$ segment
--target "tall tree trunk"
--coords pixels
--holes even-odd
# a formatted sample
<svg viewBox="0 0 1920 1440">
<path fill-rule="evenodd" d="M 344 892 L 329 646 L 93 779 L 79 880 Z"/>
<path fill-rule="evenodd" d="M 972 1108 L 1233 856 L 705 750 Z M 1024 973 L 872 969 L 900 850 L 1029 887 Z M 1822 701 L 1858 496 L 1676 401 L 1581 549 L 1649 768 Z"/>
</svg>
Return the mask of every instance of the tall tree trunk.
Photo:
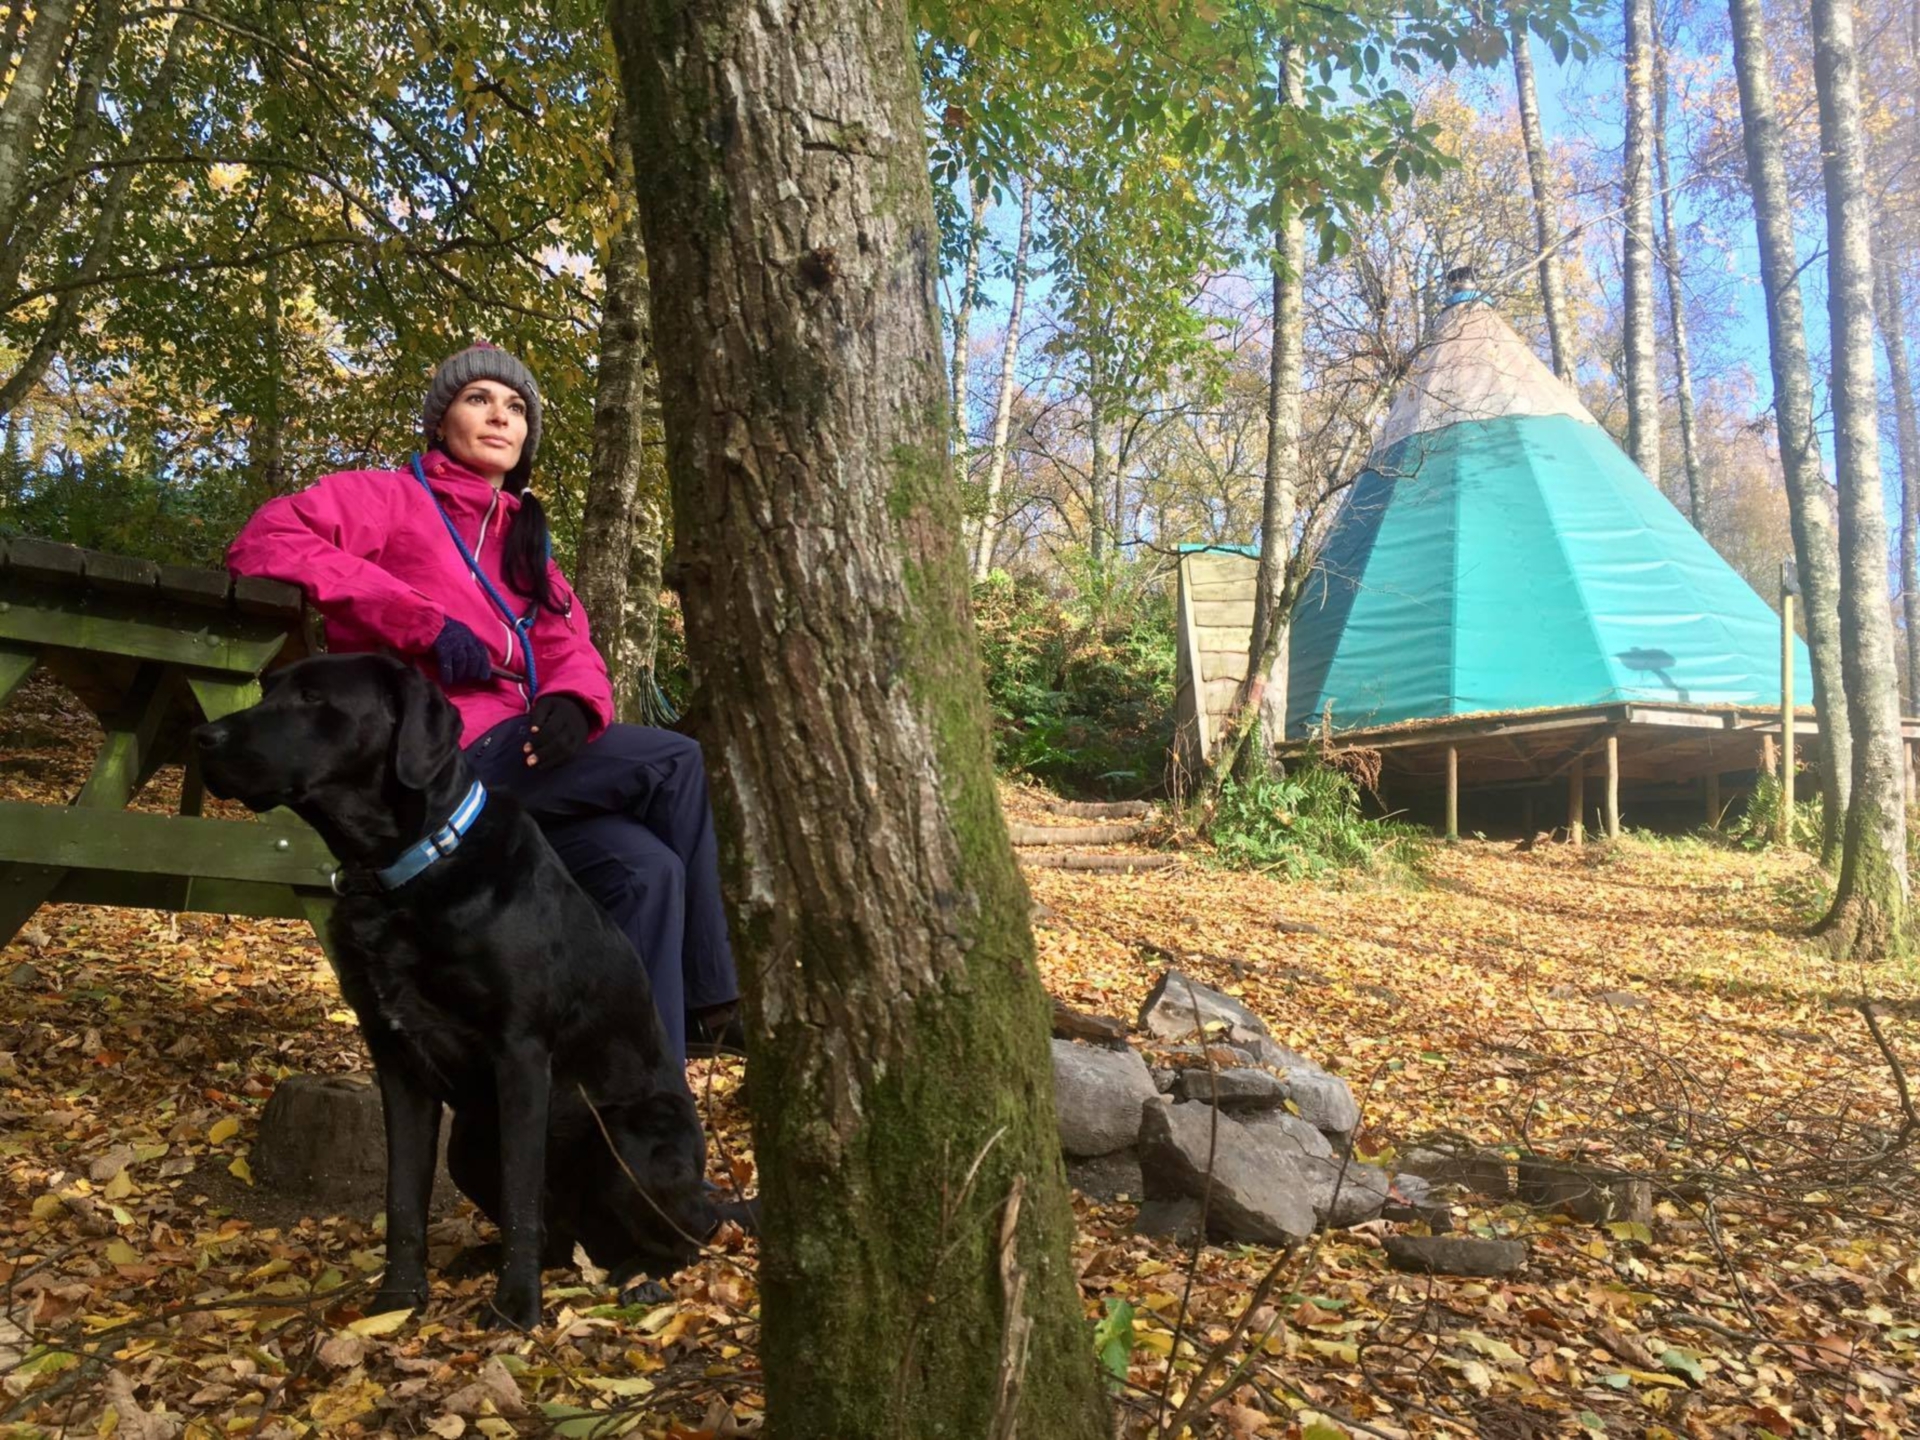
<svg viewBox="0 0 1920 1440">
<path fill-rule="evenodd" d="M 1548 329 L 1554 373 L 1569 385 L 1575 384 L 1574 333 L 1567 311 L 1560 247 L 1560 207 L 1556 181 L 1539 111 L 1530 43 L 1524 20 L 1516 19 L 1511 26 L 1511 43 L 1521 128 L 1532 188 L 1539 280 Z"/>
<path fill-rule="evenodd" d="M 629 210 L 608 242 L 600 329 L 591 461 L 583 509 L 575 577 L 577 595 L 589 618 L 595 643 L 608 667 L 618 705 L 630 710 L 633 676 L 626 672 L 624 636 L 637 620 L 644 632 L 652 623 L 629 613 L 629 595 L 634 537 L 633 517 L 644 464 L 649 287 L 642 229 L 637 213 Z M 634 194 L 631 149 L 625 114 L 616 117 L 613 134 L 616 175 L 626 205 Z M 632 596 L 634 609 L 657 607 L 660 584 L 656 573 L 652 588 Z"/>
<path fill-rule="evenodd" d="M 0 243 L 16 231 L 27 166 L 51 86 L 77 18 L 78 0 L 40 0 L 26 35 L 23 53 L 0 104 Z"/>
<path fill-rule="evenodd" d="M 1272 205 L 1280 223 L 1273 237 L 1274 259 L 1271 268 L 1271 344 L 1260 549 L 1246 672 L 1224 719 L 1208 776 L 1207 795 L 1216 796 L 1230 774 L 1244 779 L 1269 773 L 1272 743 L 1283 738 L 1287 698 L 1288 578 L 1301 462 L 1302 384 L 1304 357 L 1304 226 L 1298 204 L 1277 186 Z M 1300 104 L 1301 61 L 1297 48 L 1286 46 L 1280 60 L 1281 104 Z"/>
<path fill-rule="evenodd" d="M 1792 199 L 1787 186 L 1780 129 L 1773 95 L 1769 49 L 1760 0 L 1729 0 L 1733 56 L 1740 97 L 1743 135 L 1767 315 L 1777 434 L 1788 496 L 1790 525 L 1802 591 L 1822 740 L 1823 856 L 1831 864 L 1837 857 L 1852 787 L 1852 741 L 1843 677 L 1839 599 L 1839 558 L 1834 514 L 1814 426 L 1814 406 L 1793 228 Z"/>
<path fill-rule="evenodd" d="M 968 408 L 970 319 L 976 299 L 988 204 L 985 196 L 974 198 L 970 213 L 967 246 L 961 288 L 954 316 L 950 384 L 951 413 L 953 422 L 956 476 L 963 485 L 969 477 L 968 456 L 970 445 Z"/>
<path fill-rule="evenodd" d="M 1866 184 L 1866 146 L 1861 124 L 1853 18 L 1849 0 L 1812 0 L 1814 53 L 1826 198 L 1834 440 L 1840 508 L 1839 542 L 1843 672 L 1853 743 L 1853 782 L 1840 875 L 1827 928 L 1840 952 L 1858 958 L 1876 958 L 1905 949 L 1908 895 L 1903 750 L 1886 571 L 1888 548 L 1879 458 L 1877 378 L 1873 353 L 1871 203 Z"/>
<path fill-rule="evenodd" d="M 1091 444 L 1089 475 L 1089 516 L 1088 549 L 1092 567 L 1097 575 L 1105 566 L 1108 536 L 1107 483 L 1108 456 L 1105 446 L 1105 416 L 1100 394 L 1100 382 L 1097 374 L 1088 394 L 1088 422 Z"/>
<path fill-rule="evenodd" d="M 1897 449 L 1901 474 L 1901 510 L 1899 548 L 1900 585 L 1904 614 L 1908 685 L 1906 714 L 1920 713 L 1920 416 L 1916 409 L 1903 289 L 1897 262 L 1888 254 L 1876 265 L 1876 307 L 1883 347 L 1887 355 L 1896 415 Z"/>
<path fill-rule="evenodd" d="M 69 289 L 61 295 L 24 360 L 0 387 L 0 416 L 11 412 L 41 379 L 80 317 L 86 288 Z M 183 48 L 198 18 L 185 13 L 176 18 L 150 89 L 131 124 L 125 155 L 138 156 L 150 146 L 154 129 L 175 114 L 169 94 L 178 76 Z M 92 233 L 75 278 L 82 282 L 92 281 L 112 256 L 130 185 L 138 167 L 123 165 L 115 168 L 105 185 Z"/>
<path fill-rule="evenodd" d="M 830 0 L 787 10 L 712 0 L 615 0 L 610 17 L 635 126 L 636 173 L 649 177 L 644 216 L 662 394 L 690 653 L 698 669 L 748 1019 L 756 1154 L 763 1186 L 762 1355 L 771 1433 L 853 1440 L 1017 1434 L 1037 1440 L 1105 1440 L 1111 1431 L 1069 1254 L 1073 1225 L 1053 1112 L 1048 1003 L 1034 960 L 1028 901 L 998 804 L 951 461 L 947 387 L 935 295 L 938 248 L 904 0 Z"/>
<path fill-rule="evenodd" d="M 1673 192 L 1666 131 L 1669 82 L 1665 36 L 1656 36 L 1654 51 L 1654 148 L 1656 163 L 1661 240 L 1661 262 L 1665 275 L 1674 348 L 1679 424 L 1691 522 L 1696 531 L 1705 533 L 1705 511 L 1702 470 L 1697 448 L 1688 323 L 1686 317 L 1682 262 L 1673 215 Z"/>
<path fill-rule="evenodd" d="M 629 524 L 628 572 L 619 627 L 616 699 L 617 718 L 624 723 L 658 725 L 675 718 L 656 682 L 660 611 L 666 531 L 665 516 L 649 465 L 643 465 L 643 475 L 635 490 Z"/>
<path fill-rule="evenodd" d="M 285 396 L 282 262 L 279 253 L 270 253 L 265 263 L 262 285 L 262 307 L 265 395 L 260 415 L 256 419 L 249 457 L 258 494 L 256 505 L 283 493 L 286 481 L 284 400 Z M 267 187 L 269 216 L 274 202 L 275 184 L 271 179 Z"/>
<path fill-rule="evenodd" d="M 1625 192 L 1623 254 L 1624 346 L 1629 455 L 1656 485 L 1661 479 L 1661 432 L 1653 280 L 1652 160 L 1651 143 L 1654 127 L 1652 99 L 1652 0 L 1626 0 L 1626 113 L 1623 188 Z"/>
<path fill-rule="evenodd" d="M 988 578 L 1001 522 L 998 515 L 1009 454 L 1009 442 L 1020 332 L 1028 274 L 1028 255 L 1032 227 L 1033 189 L 1031 176 L 1022 181 L 1021 210 L 1013 269 L 1013 284 L 1007 330 L 1001 358 L 993 433 L 985 486 L 985 502 L 975 540 L 972 577 L 977 582 Z"/>
</svg>

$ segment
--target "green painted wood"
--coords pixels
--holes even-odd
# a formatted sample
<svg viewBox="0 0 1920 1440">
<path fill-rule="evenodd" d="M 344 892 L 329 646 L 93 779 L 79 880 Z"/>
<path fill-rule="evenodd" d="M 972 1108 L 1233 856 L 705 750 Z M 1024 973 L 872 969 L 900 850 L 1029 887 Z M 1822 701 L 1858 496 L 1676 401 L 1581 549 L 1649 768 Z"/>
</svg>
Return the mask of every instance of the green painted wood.
<svg viewBox="0 0 1920 1440">
<path fill-rule="evenodd" d="M 207 720 L 217 720 L 257 703 L 261 697 L 261 687 L 257 678 L 231 679 L 189 673 L 187 683 Z"/>
<path fill-rule="evenodd" d="M 10 942 L 55 889 L 66 872 L 63 866 L 26 863 L 0 863 L 0 947 Z"/>
<path fill-rule="evenodd" d="M 0 641 L 63 647 L 183 665 L 240 675 L 256 675 L 286 643 L 286 632 L 263 621 L 205 626 L 195 631 L 168 622 L 165 617 L 141 618 L 100 612 L 103 607 L 53 605 L 50 596 L 36 595 L 34 604 L 16 600 L 0 601 Z"/>
<path fill-rule="evenodd" d="M 6 645 L 0 645 L 0 705 L 4 705 L 14 692 L 32 672 L 38 661 L 38 652 L 36 648 Z"/>
<path fill-rule="evenodd" d="M 320 839 L 304 826 L 272 825 L 142 813 L 57 809 L 18 802 L 0 802 L 0 862 L 47 864 L 102 871 L 244 880 L 316 888 L 326 887 L 335 862 Z"/>
</svg>

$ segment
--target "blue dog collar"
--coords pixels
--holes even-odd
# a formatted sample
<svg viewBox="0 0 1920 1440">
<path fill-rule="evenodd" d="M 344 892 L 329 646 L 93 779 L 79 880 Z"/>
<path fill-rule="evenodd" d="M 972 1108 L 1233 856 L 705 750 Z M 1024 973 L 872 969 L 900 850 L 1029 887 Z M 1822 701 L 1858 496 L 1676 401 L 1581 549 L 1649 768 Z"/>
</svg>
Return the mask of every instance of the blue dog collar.
<svg viewBox="0 0 1920 1440">
<path fill-rule="evenodd" d="M 484 808 L 487 796 L 485 786 L 476 779 L 465 796 L 444 825 L 408 850 L 393 864 L 374 873 L 374 877 L 384 890 L 394 890 L 416 877 L 437 861 L 457 849 L 462 839 Z M 335 870 L 331 878 L 331 886 L 338 895 L 348 893 L 341 885 L 341 871 Z"/>
</svg>

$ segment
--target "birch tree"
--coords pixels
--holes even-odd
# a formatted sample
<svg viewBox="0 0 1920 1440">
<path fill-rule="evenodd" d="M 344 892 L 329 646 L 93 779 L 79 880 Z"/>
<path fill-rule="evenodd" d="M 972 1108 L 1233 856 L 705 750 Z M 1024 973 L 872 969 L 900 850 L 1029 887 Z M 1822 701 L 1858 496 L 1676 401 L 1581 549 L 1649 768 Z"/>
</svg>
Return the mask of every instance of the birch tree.
<svg viewBox="0 0 1920 1440">
<path fill-rule="evenodd" d="M 985 580 L 990 572 L 999 531 L 1016 383 L 1016 372 L 1029 271 L 1029 250 L 1033 229 L 1033 185 L 1030 177 L 1021 181 L 1021 208 L 1012 267 L 1012 287 L 1006 333 L 1002 348 L 992 434 L 984 490 L 984 505 L 974 540 L 972 574 L 976 582 Z"/>
<path fill-rule="evenodd" d="M 1524 13 L 1516 13 L 1509 28 L 1520 126 L 1528 162 L 1538 254 L 1537 266 L 1543 306 L 1548 327 L 1552 370 L 1571 386 L 1576 380 L 1573 325 L 1567 310 L 1563 262 L 1560 252 L 1563 243 L 1559 193 L 1539 111 L 1531 47 Z"/>
<path fill-rule="evenodd" d="M 1658 485 L 1661 472 L 1661 432 L 1653 285 L 1652 140 L 1655 127 L 1652 99 L 1653 0 L 1625 0 L 1626 30 L 1625 62 L 1626 114 L 1623 166 L 1624 213 L 1623 256 L 1625 385 L 1628 414 L 1628 452 L 1643 472 Z"/>
</svg>

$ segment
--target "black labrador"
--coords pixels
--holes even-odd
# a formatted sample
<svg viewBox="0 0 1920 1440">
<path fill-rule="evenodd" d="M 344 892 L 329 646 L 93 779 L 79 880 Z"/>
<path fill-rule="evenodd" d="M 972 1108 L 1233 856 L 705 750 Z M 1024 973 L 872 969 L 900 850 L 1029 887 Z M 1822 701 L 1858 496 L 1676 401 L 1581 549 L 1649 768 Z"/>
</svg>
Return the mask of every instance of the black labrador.
<svg viewBox="0 0 1920 1440">
<path fill-rule="evenodd" d="M 731 1208 L 716 1204 L 704 1182 L 704 1137 L 684 1073 L 672 1058 L 643 967 L 629 941 L 570 877 L 535 824 L 509 795 L 476 792 L 458 742 L 462 724 L 452 704 L 417 670 L 387 656 L 306 659 L 268 677 L 260 704 L 193 732 L 208 790 L 260 810 L 286 805 L 313 826 L 342 863 L 329 937 L 342 991 L 357 1015 L 380 1085 L 387 1131 L 387 1273 L 374 1304 L 382 1310 L 424 1306 L 427 1296 L 425 1231 L 442 1101 L 454 1111 L 447 1161 L 454 1182 L 500 1227 L 502 1255 L 493 1308 L 508 1324 L 527 1329 L 540 1321 L 542 1266 L 566 1264 L 576 1242 L 620 1285 L 682 1269 Z M 452 831 L 475 804 L 481 807 L 459 836 Z"/>
</svg>

